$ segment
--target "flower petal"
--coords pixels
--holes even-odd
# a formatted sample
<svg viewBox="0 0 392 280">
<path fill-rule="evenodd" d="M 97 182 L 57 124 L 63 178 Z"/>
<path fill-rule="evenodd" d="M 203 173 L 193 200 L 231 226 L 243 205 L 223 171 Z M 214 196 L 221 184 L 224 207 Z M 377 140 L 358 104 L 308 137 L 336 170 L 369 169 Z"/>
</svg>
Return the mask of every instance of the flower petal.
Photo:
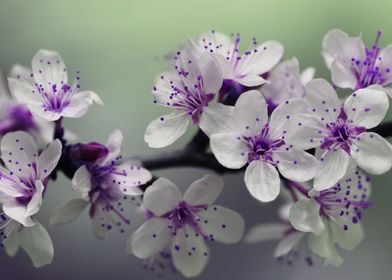
<svg viewBox="0 0 392 280">
<path fill-rule="evenodd" d="M 295 233 L 291 233 L 283 238 L 278 244 L 275 250 L 274 251 L 274 257 L 277 258 L 281 257 L 289 253 L 293 248 L 299 244 L 304 235 L 304 233 L 300 232 L 293 232 Z"/>
<path fill-rule="evenodd" d="M 252 161 L 246 169 L 244 178 L 246 186 L 253 197 L 263 202 L 269 202 L 275 200 L 278 195 L 280 191 L 280 180 L 279 175 L 276 169 L 272 165 L 260 160 L 256 160 Z"/>
<path fill-rule="evenodd" d="M 234 80 L 240 84 L 247 87 L 254 87 L 259 86 L 265 83 L 266 81 L 265 79 L 260 76 L 256 74 L 247 74 L 245 75 L 240 77 L 236 77 Z"/>
<path fill-rule="evenodd" d="M 72 118 L 77 118 L 81 117 L 86 114 L 90 106 L 93 105 L 94 101 L 98 101 L 97 104 L 102 104 L 102 102 L 96 94 L 96 93 L 89 91 L 81 91 L 83 92 L 78 92 L 73 95 L 70 100 L 70 103 L 65 107 L 61 113 L 62 116 Z"/>
<path fill-rule="evenodd" d="M 31 218 L 31 216 L 27 214 L 27 207 L 18 203 L 14 200 L 9 200 L 11 201 L 5 201 L 3 205 L 3 210 L 4 212 L 7 216 L 23 225 L 25 227 L 30 227 L 35 225 L 35 224 Z"/>
<path fill-rule="evenodd" d="M 340 224 L 336 223 L 333 221 L 331 221 L 330 224 L 331 229 L 334 242 L 340 246 L 341 247 L 347 250 L 352 250 L 363 240 L 364 236 L 364 231 L 362 226 L 361 223 L 351 224 L 350 225 L 347 230 L 344 230 L 342 226 Z"/>
<path fill-rule="evenodd" d="M 253 136 L 258 134 L 266 123 L 268 122 L 268 110 L 267 105 L 262 95 L 259 91 L 255 90 L 251 90 L 241 94 L 236 103 L 234 109 L 234 115 L 237 126 L 243 134 L 247 136 L 249 135 Z"/>
<path fill-rule="evenodd" d="M 11 170 L 20 178 L 26 179 L 30 178 L 32 174 L 35 174 L 34 165 L 36 163 L 38 156 L 38 149 L 36 144 L 32 136 L 27 133 L 22 131 L 7 133 L 1 140 L 1 151 L 2 159 L 9 170 Z"/>
<path fill-rule="evenodd" d="M 269 71 L 279 62 L 283 55 L 284 49 L 281 43 L 274 41 L 267 41 L 253 49 L 249 50 L 248 52 L 241 56 L 241 58 L 238 62 L 236 69 L 236 75 L 242 76 L 243 75 L 252 74 L 261 75 Z"/>
<path fill-rule="evenodd" d="M 321 234 L 325 227 L 322 219 L 320 215 L 320 204 L 313 200 L 314 199 L 309 199 L 305 198 L 295 203 L 291 208 L 289 218 L 291 223 L 296 230 L 303 232 L 312 232 L 317 235 Z"/>
<path fill-rule="evenodd" d="M 336 57 L 332 63 L 330 68 L 331 72 L 331 76 L 333 83 L 337 86 L 341 88 L 346 88 L 355 89 L 358 83 L 357 78 L 355 74 L 350 66 L 350 64 L 347 64 L 342 58 L 338 57 Z"/>
<path fill-rule="evenodd" d="M 31 227 L 26 227 L 21 230 L 18 237 L 21 246 L 26 252 L 28 254 L 34 265 L 37 268 L 50 264 L 53 260 L 54 253 L 53 244 L 49 235 L 46 230 L 39 222 L 35 222 L 35 226 Z"/>
<path fill-rule="evenodd" d="M 321 120 L 325 120 L 327 122 L 335 122 L 340 112 L 341 103 L 335 91 L 331 85 L 327 81 L 323 79 L 314 79 L 308 83 L 305 87 L 306 97 L 310 105 L 310 108 L 313 113 L 321 118 Z"/>
<path fill-rule="evenodd" d="M 224 182 L 220 177 L 213 175 L 206 175 L 198 180 L 192 183 L 185 193 L 183 199 L 188 203 L 195 206 L 202 205 L 209 205 L 213 203 L 219 196 L 223 189 Z"/>
<path fill-rule="evenodd" d="M 38 90 L 32 84 L 24 80 L 20 80 L 13 78 L 8 78 L 8 85 L 11 93 L 13 97 L 15 97 L 17 101 L 23 104 L 33 105 L 31 104 L 33 104 L 39 107 L 42 105 L 42 100 L 39 94 L 36 91 Z"/>
<path fill-rule="evenodd" d="M 271 223 L 269 224 L 263 224 L 257 225 L 249 230 L 246 235 L 244 239 L 245 243 L 253 243 L 263 241 L 267 241 L 280 239 L 283 237 L 284 233 L 289 227 L 287 224 L 280 223 L 280 224 L 276 223 L 276 224 Z"/>
<path fill-rule="evenodd" d="M 310 154 L 302 150 L 287 147 L 273 153 L 273 158 L 279 162 L 277 166 L 279 171 L 285 178 L 298 182 L 304 182 L 313 179 L 316 173 L 318 165 L 318 162 L 316 158 Z"/>
<path fill-rule="evenodd" d="M 302 113 L 306 113 L 308 108 L 308 104 L 306 103 L 305 99 L 299 98 L 294 98 L 287 100 L 276 108 L 271 115 L 269 124 L 270 130 L 269 134 L 272 139 L 277 139 L 285 135 L 284 131 L 289 131 L 292 125 L 289 119 L 294 115 Z"/>
<path fill-rule="evenodd" d="M 337 251 L 334 244 L 328 228 L 324 228 L 326 229 L 319 235 L 312 234 L 312 233 L 308 235 L 308 245 L 310 250 L 315 254 L 319 256 L 324 259 L 324 264 L 330 264 L 334 266 L 340 266 L 343 262 L 343 260 Z"/>
<path fill-rule="evenodd" d="M 151 180 L 152 176 L 150 172 L 146 169 L 140 166 L 138 163 L 129 161 L 117 166 L 115 166 L 113 171 L 111 175 L 113 180 L 112 182 L 126 195 L 135 196 L 143 194 L 143 191 L 138 187 L 144 184 Z"/>
<path fill-rule="evenodd" d="M 161 216 L 167 213 L 172 210 L 180 203 L 181 199 L 181 194 L 178 189 L 176 185 L 175 185 L 170 181 L 164 178 L 159 178 L 145 191 L 143 199 L 143 203 L 146 208 L 152 212 L 157 216 Z"/>
<path fill-rule="evenodd" d="M 186 113 L 172 113 L 156 119 L 149 124 L 146 130 L 144 137 L 145 142 L 152 148 L 162 148 L 168 146 L 172 144 L 185 133 L 189 123 Z"/>
<path fill-rule="evenodd" d="M 228 168 L 234 169 L 238 169 L 242 167 L 246 164 L 248 157 L 247 158 L 248 148 L 245 142 L 241 140 L 240 136 L 234 134 L 224 133 L 218 134 L 213 134 L 211 138 L 211 149 L 214 155 L 219 162 L 219 163 Z"/>
<path fill-rule="evenodd" d="M 234 122 L 233 116 L 234 112 L 234 107 L 221 104 L 222 103 L 218 103 L 213 106 L 204 107 L 199 126 L 203 131 L 206 134 L 210 137 L 212 134 L 223 133 L 228 133 L 234 130 L 232 129 Z"/>
<path fill-rule="evenodd" d="M 129 254 L 132 254 L 139 258 L 144 259 L 148 258 L 154 255 L 169 245 L 171 240 L 171 233 L 169 227 L 169 220 L 165 219 L 157 218 L 151 218 L 142 224 L 133 234 L 129 239 L 127 245 L 127 250 Z"/>
<path fill-rule="evenodd" d="M 47 178 L 55 168 L 57 165 L 60 159 L 62 152 L 62 145 L 60 141 L 61 140 L 55 139 L 57 140 L 52 141 L 42 152 L 39 157 L 37 163 L 39 179 L 43 180 Z"/>
<path fill-rule="evenodd" d="M 320 191 L 325 190 L 334 186 L 346 173 L 348 166 L 350 157 L 344 150 L 340 149 L 324 151 L 325 155 L 322 155 L 319 161 L 318 169 L 315 177 L 313 186 L 315 190 Z"/>
<path fill-rule="evenodd" d="M 227 244 L 231 244 L 239 242 L 243 236 L 245 227 L 245 223 L 242 217 L 236 212 L 230 209 L 221 206 L 213 205 L 204 210 L 201 210 L 197 215 L 201 218 L 200 225 L 203 233 L 207 235 L 212 240 L 221 242 Z"/>
<path fill-rule="evenodd" d="M 218 92 L 222 85 L 223 79 L 222 72 L 219 64 L 215 57 L 209 54 L 205 53 L 198 58 L 198 60 L 194 62 L 197 63 L 200 69 L 199 77 L 201 74 L 202 79 L 203 91 L 206 93 L 212 93 L 214 94 Z"/>
<path fill-rule="evenodd" d="M 178 230 L 174 241 L 172 245 L 171 251 L 173 258 L 174 264 L 177 270 L 181 272 L 185 277 L 194 277 L 200 274 L 204 268 L 207 262 L 209 254 L 209 250 L 206 245 L 201 235 L 196 235 L 193 230 L 187 224 L 184 229 Z"/>
<path fill-rule="evenodd" d="M 50 218 L 49 224 L 52 226 L 53 225 L 66 224 L 74 221 L 86 208 L 89 204 L 89 202 L 83 199 L 75 199 L 70 201 L 61 207 L 56 209 L 51 213 Z"/>
<path fill-rule="evenodd" d="M 79 192 L 82 196 L 82 198 L 87 198 L 88 194 L 91 189 L 91 176 L 85 164 L 76 171 L 72 179 L 72 184 L 75 191 Z"/>
<path fill-rule="evenodd" d="M 353 158 L 358 165 L 360 167 L 367 172 L 374 175 L 379 175 L 384 173 L 390 170 L 392 165 L 392 147 L 390 143 L 379 135 L 375 133 L 371 132 L 366 132 L 360 135 L 359 139 L 353 141 L 353 145 L 351 150 Z"/>
<path fill-rule="evenodd" d="M 36 180 L 35 183 L 35 188 L 34 193 L 30 199 L 30 200 L 26 206 L 26 213 L 28 216 L 32 216 L 37 213 L 38 213 L 39 209 L 41 208 L 43 195 L 44 188 L 45 188 L 42 182 L 38 180 Z"/>
<path fill-rule="evenodd" d="M 389 105 L 389 101 L 386 93 L 380 90 L 376 90 L 365 88 L 366 89 L 361 89 L 350 95 L 346 100 L 344 106 L 348 119 L 358 126 L 362 126 L 368 129 L 372 128 L 380 124 L 386 115 L 388 111 Z"/>
<path fill-rule="evenodd" d="M 32 63 L 32 70 L 34 79 L 37 84 L 51 90 L 51 86 L 56 84 L 58 87 L 62 84 L 68 84 L 68 79 L 67 72 L 65 64 L 62 58 L 58 52 L 54 51 L 41 49 L 37 52 L 33 58 Z"/>
<path fill-rule="evenodd" d="M 301 74 L 301 81 L 303 86 L 304 86 L 314 78 L 316 69 L 312 67 L 307 67 L 309 68 L 304 69 Z"/>
</svg>

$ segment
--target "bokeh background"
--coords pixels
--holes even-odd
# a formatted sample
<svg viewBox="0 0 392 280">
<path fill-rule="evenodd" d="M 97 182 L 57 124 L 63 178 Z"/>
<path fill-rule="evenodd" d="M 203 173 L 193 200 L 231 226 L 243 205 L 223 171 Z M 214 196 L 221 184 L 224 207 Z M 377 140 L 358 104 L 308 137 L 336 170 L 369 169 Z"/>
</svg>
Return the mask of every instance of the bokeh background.
<svg viewBox="0 0 392 280">
<path fill-rule="evenodd" d="M 124 155 L 152 155 L 160 152 L 148 148 L 143 141 L 144 130 L 148 123 L 163 111 L 153 106 L 150 91 L 155 76 L 166 67 L 164 56 L 174 50 L 185 38 L 213 29 L 228 33 L 241 31 L 244 42 L 256 36 L 259 42 L 269 39 L 280 40 L 285 46 L 285 58 L 296 56 L 300 61 L 302 67 L 317 66 L 317 76 L 329 78 L 329 74 L 324 66 L 320 53 L 322 36 L 330 29 L 338 27 L 353 35 L 363 32 L 363 37 L 370 45 L 373 41 L 377 30 L 383 30 L 382 45 L 392 43 L 392 1 L 343 1 L 339 0 L 319 1 L 279 1 L 213 1 L 209 0 L 187 1 L 182 0 L 150 1 L 109 1 L 73 0 L 63 1 L 25 0 L 0 0 L 0 68 L 6 73 L 15 62 L 28 65 L 36 51 L 41 48 L 54 49 L 62 54 L 70 71 L 81 70 L 82 88 L 95 90 L 105 102 L 105 107 L 95 107 L 82 119 L 66 121 L 67 128 L 77 133 L 83 141 L 104 141 L 114 128 L 121 128 L 125 136 Z M 392 208 L 392 173 L 374 178 L 373 207 L 367 211 L 364 220 L 367 236 L 354 252 L 343 252 L 346 261 L 341 268 L 324 267 L 319 263 L 310 269 L 301 259 L 292 267 L 282 266 L 271 257 L 275 242 L 253 245 L 241 244 L 230 246 L 213 244 L 211 261 L 198 279 L 356 279 L 390 279 L 392 271 L 392 222 L 391 218 Z M 123 234 L 114 231 L 106 241 L 98 241 L 91 234 L 89 216 L 85 214 L 70 225 L 48 228 L 55 245 L 55 259 L 52 265 L 37 270 L 33 268 L 27 256 L 21 251 L 13 260 L 0 251 L 0 279 L 140 279 L 154 279 L 157 275 L 143 270 L 140 260 L 125 254 L 125 244 L 129 234 L 142 222 L 137 218 L 133 219 L 133 225 Z M 246 218 L 248 228 L 258 223 L 275 221 L 277 204 L 261 204 L 250 198 L 239 175 L 225 176 L 226 188 L 219 202 L 240 212 Z M 50 185 L 39 219 L 46 225 L 50 211 L 73 197 L 69 181 L 62 176 L 59 181 Z M 183 188 L 209 171 L 184 168 L 172 170 L 163 170 L 155 174 L 168 177 Z M 180 141 L 166 150 L 180 148 L 192 135 L 191 131 Z M 182 279 L 182 276 L 167 274 L 165 279 Z"/>
</svg>

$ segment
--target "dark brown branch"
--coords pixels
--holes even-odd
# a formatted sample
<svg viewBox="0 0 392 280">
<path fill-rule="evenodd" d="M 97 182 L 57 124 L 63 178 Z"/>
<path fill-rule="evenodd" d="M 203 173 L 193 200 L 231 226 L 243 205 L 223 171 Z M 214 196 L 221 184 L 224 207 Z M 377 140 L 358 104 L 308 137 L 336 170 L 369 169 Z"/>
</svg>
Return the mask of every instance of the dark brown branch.
<svg viewBox="0 0 392 280">
<path fill-rule="evenodd" d="M 385 138 L 392 137 L 392 121 L 387 122 L 383 123 L 371 130 L 372 131 L 384 137 Z"/>
</svg>

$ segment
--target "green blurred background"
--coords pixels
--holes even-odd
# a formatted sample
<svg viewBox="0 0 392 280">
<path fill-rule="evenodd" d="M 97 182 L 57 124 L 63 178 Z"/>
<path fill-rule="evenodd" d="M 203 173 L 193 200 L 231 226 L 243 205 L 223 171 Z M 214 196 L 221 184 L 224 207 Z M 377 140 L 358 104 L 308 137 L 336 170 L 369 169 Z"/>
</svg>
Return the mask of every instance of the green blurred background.
<svg viewBox="0 0 392 280">
<path fill-rule="evenodd" d="M 105 102 L 105 107 L 94 107 L 83 119 L 66 121 L 67 128 L 79 134 L 83 141 L 97 140 L 104 141 L 111 131 L 117 128 L 122 129 L 126 140 L 124 155 L 143 155 L 159 153 L 147 148 L 143 141 L 143 135 L 146 125 L 163 111 L 153 106 L 150 91 L 154 77 L 167 66 L 163 56 L 172 51 L 189 36 L 194 36 L 211 29 L 228 33 L 241 32 L 244 43 L 255 35 L 259 42 L 270 39 L 280 40 L 285 46 L 285 58 L 296 56 L 300 61 L 302 68 L 309 66 L 318 67 L 316 76 L 330 78 L 320 55 L 322 37 L 329 29 L 338 27 L 353 35 L 363 32 L 363 37 L 370 45 L 373 41 L 377 30 L 383 30 L 382 45 L 392 44 L 392 1 L 344 1 L 340 0 L 318 1 L 260 1 L 188 1 L 182 0 L 150 1 L 90 1 L 0 0 L 0 68 L 6 73 L 15 62 L 28 65 L 36 51 L 41 48 L 54 49 L 62 54 L 70 71 L 81 70 L 82 88 L 96 91 Z M 390 279 L 392 268 L 391 212 L 392 186 L 392 173 L 374 178 L 373 200 L 376 204 L 365 213 L 366 238 L 354 252 L 343 254 L 347 260 L 341 268 L 325 268 L 320 264 L 310 269 L 300 261 L 292 268 L 281 266 L 272 258 L 273 242 L 268 244 L 224 246 L 214 244 L 211 261 L 199 279 L 315 279 Z M 71 225 L 49 229 L 55 244 L 55 261 L 51 266 L 38 270 L 33 269 L 24 253 L 20 253 L 13 260 L 0 253 L 0 279 L 95 279 L 106 279 L 111 276 L 117 279 L 152 279 L 155 273 L 144 272 L 138 260 L 125 254 L 124 246 L 129 233 L 139 225 L 137 217 L 125 236 L 115 232 L 105 241 L 96 241 L 90 231 L 89 219 L 86 214 Z M 239 176 L 225 176 L 226 188 L 220 203 L 235 209 L 244 215 L 249 226 L 262 222 L 270 222 L 276 219 L 276 205 L 261 205 L 250 198 Z M 50 210 L 74 196 L 70 188 L 70 182 L 63 178 L 51 186 L 40 218 L 45 225 Z M 184 186 L 207 172 L 184 168 L 157 172 Z M 190 133 L 167 151 L 181 146 L 191 137 Z M 170 274 L 166 279 L 175 279 Z"/>
</svg>

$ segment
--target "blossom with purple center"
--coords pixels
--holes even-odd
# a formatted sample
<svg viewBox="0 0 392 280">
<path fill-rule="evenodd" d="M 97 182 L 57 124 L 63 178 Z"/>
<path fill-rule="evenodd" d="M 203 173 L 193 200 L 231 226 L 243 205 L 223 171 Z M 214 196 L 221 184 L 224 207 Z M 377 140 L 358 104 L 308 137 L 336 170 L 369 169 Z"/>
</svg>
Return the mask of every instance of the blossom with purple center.
<svg viewBox="0 0 392 280">
<path fill-rule="evenodd" d="M 244 227 L 244 221 L 239 214 L 229 209 L 215 205 L 211 205 L 217 198 L 223 189 L 223 180 L 216 176 L 208 175 L 192 183 L 182 198 L 177 187 L 169 180 L 161 178 L 154 182 L 146 191 L 143 198 L 143 204 L 151 213 L 150 217 L 129 239 L 128 248 L 129 252 L 142 259 L 148 259 L 165 249 L 169 248 L 175 268 L 187 277 L 197 276 L 203 269 L 209 257 L 209 250 L 204 241 L 217 241 L 228 244 L 236 243 L 242 238 Z"/>
<path fill-rule="evenodd" d="M 124 232 L 123 226 L 130 223 L 129 219 L 124 215 L 124 203 L 134 201 L 136 196 L 140 196 L 143 192 L 139 187 L 149 181 L 152 177 L 149 171 L 141 167 L 137 162 L 131 161 L 124 161 L 120 154 L 122 147 L 123 137 L 121 131 L 117 130 L 111 134 L 105 147 L 97 143 L 76 145 L 71 150 L 76 154 L 75 150 L 79 151 L 78 155 L 80 160 L 85 163 L 76 172 L 72 180 L 74 189 L 80 194 L 81 198 L 72 200 L 65 205 L 57 209 L 51 214 L 50 224 L 63 224 L 71 222 L 79 216 L 87 206 L 90 206 L 90 215 L 93 221 L 93 231 L 97 238 L 104 238 L 111 229 L 116 227 L 122 232 Z"/>
<path fill-rule="evenodd" d="M 290 130 L 287 137 L 295 147 L 305 149 L 318 148 L 316 153 L 320 161 L 314 182 L 314 188 L 319 191 L 324 190 L 336 184 L 346 173 L 350 158 L 354 159 L 357 165 L 369 173 L 377 175 L 387 172 L 392 167 L 392 146 L 383 138 L 374 132 L 367 132 L 367 129 L 375 127 L 383 120 L 389 107 L 388 98 L 384 92 L 368 88 L 358 90 L 349 96 L 342 105 L 335 91 L 329 83 L 322 79 L 314 79 L 306 85 L 306 98 L 309 104 L 309 112 L 297 114 L 290 120 L 291 124 L 295 129 Z"/>
<path fill-rule="evenodd" d="M 262 76 L 269 71 L 279 62 L 283 55 L 284 50 L 282 45 L 278 42 L 274 41 L 268 41 L 258 46 L 256 39 L 254 38 L 250 47 L 242 54 L 239 53 L 240 43 L 240 34 L 233 35 L 232 33 L 231 38 L 221 33 L 215 31 L 211 31 L 201 35 L 190 42 L 191 45 L 196 47 L 201 52 L 213 54 L 218 60 L 222 70 L 224 80 L 230 80 L 241 85 L 248 87 L 260 86 L 267 81 Z"/>
<path fill-rule="evenodd" d="M 324 191 L 319 192 L 313 190 L 309 192 L 308 198 L 301 199 L 292 206 L 290 212 L 290 221 L 296 230 L 311 233 L 308 237 L 308 245 L 311 251 L 317 255 L 325 259 L 325 263 L 329 263 L 333 265 L 338 266 L 342 264 L 343 260 L 336 250 L 336 244 L 347 250 L 353 250 L 363 238 L 364 234 L 360 221 L 362 218 L 362 211 L 371 206 L 371 204 L 368 200 L 370 193 L 370 178 L 357 167 L 351 169 L 338 183 Z M 306 188 L 299 186 L 302 192 L 307 190 Z"/>
<path fill-rule="evenodd" d="M 33 116 L 28 108 L 24 105 L 9 101 L 9 102 L 0 103 L 0 137 L 4 135 L 9 132 L 20 131 L 18 130 L 29 132 L 33 132 L 38 130 L 37 124 L 34 120 Z"/>
<path fill-rule="evenodd" d="M 310 154 L 302 150 L 294 148 L 289 141 L 286 141 L 286 135 L 292 127 L 287 125 L 292 115 L 306 110 L 306 103 L 304 99 L 291 99 L 276 108 L 269 119 L 267 105 L 261 93 L 254 90 L 242 94 L 238 99 L 234 107 L 225 105 L 227 114 L 215 119 L 207 117 L 200 127 L 210 136 L 211 150 L 219 162 L 227 168 L 238 169 L 248 164 L 244 179 L 247 187 L 252 196 L 261 201 L 266 202 L 272 201 L 278 196 L 280 189 L 280 180 L 278 170 L 283 177 L 300 182 L 308 181 L 314 177 L 317 167 L 317 160 Z"/>
<path fill-rule="evenodd" d="M 52 262 L 53 258 L 53 244 L 48 234 L 41 224 L 32 217 L 41 209 L 43 193 L 47 184 L 49 176 L 56 167 L 61 155 L 62 147 L 60 140 L 53 140 L 40 154 L 34 139 L 30 135 L 25 132 L 19 131 L 6 134 L 1 140 L 1 159 L 5 166 L 0 168 L 0 202 L 2 206 L 2 212 L 0 214 L 0 234 L 1 244 L 5 246 L 6 251 L 10 256 L 14 256 L 18 250 L 19 246 L 23 248 L 30 257 L 33 263 L 36 267 L 40 267 Z"/>
<path fill-rule="evenodd" d="M 372 86 L 377 89 L 385 91 L 391 98 L 392 92 L 390 88 L 386 88 L 392 83 L 392 46 L 381 49 L 379 45 L 382 33 L 378 31 L 372 48 L 366 48 L 363 42 L 361 36 L 355 37 L 350 37 L 344 32 L 338 29 L 333 29 L 326 34 L 323 40 L 323 49 L 322 53 L 326 63 L 331 72 L 333 82 L 337 86 L 343 88 L 348 88 L 356 90 Z M 374 87 L 376 84 L 380 87 Z"/>
<path fill-rule="evenodd" d="M 21 104 L 27 105 L 31 112 L 49 121 L 54 121 L 63 117 L 76 118 L 83 116 L 94 102 L 102 105 L 103 103 L 96 93 L 89 91 L 78 92 L 80 85 L 80 79 L 79 72 L 73 84 L 68 84 L 68 80 L 67 69 L 62 58 L 57 52 L 48 50 L 39 50 L 32 60 L 32 73 L 28 79 L 23 75 L 17 75 L 16 78 L 8 78 L 10 91 Z"/>
<path fill-rule="evenodd" d="M 196 55 L 189 51 L 182 51 L 176 53 L 175 60 L 175 70 L 170 72 L 164 73 L 159 76 L 153 88 L 154 102 L 156 104 L 173 109 L 175 112 L 160 117 L 150 123 L 146 130 L 144 139 L 150 147 L 157 148 L 161 148 L 169 145 L 173 143 L 185 133 L 190 121 L 194 124 L 198 125 L 203 114 L 208 105 L 220 88 L 222 84 L 222 74 L 217 61 L 214 57 L 208 54 L 200 54 Z"/>
</svg>

